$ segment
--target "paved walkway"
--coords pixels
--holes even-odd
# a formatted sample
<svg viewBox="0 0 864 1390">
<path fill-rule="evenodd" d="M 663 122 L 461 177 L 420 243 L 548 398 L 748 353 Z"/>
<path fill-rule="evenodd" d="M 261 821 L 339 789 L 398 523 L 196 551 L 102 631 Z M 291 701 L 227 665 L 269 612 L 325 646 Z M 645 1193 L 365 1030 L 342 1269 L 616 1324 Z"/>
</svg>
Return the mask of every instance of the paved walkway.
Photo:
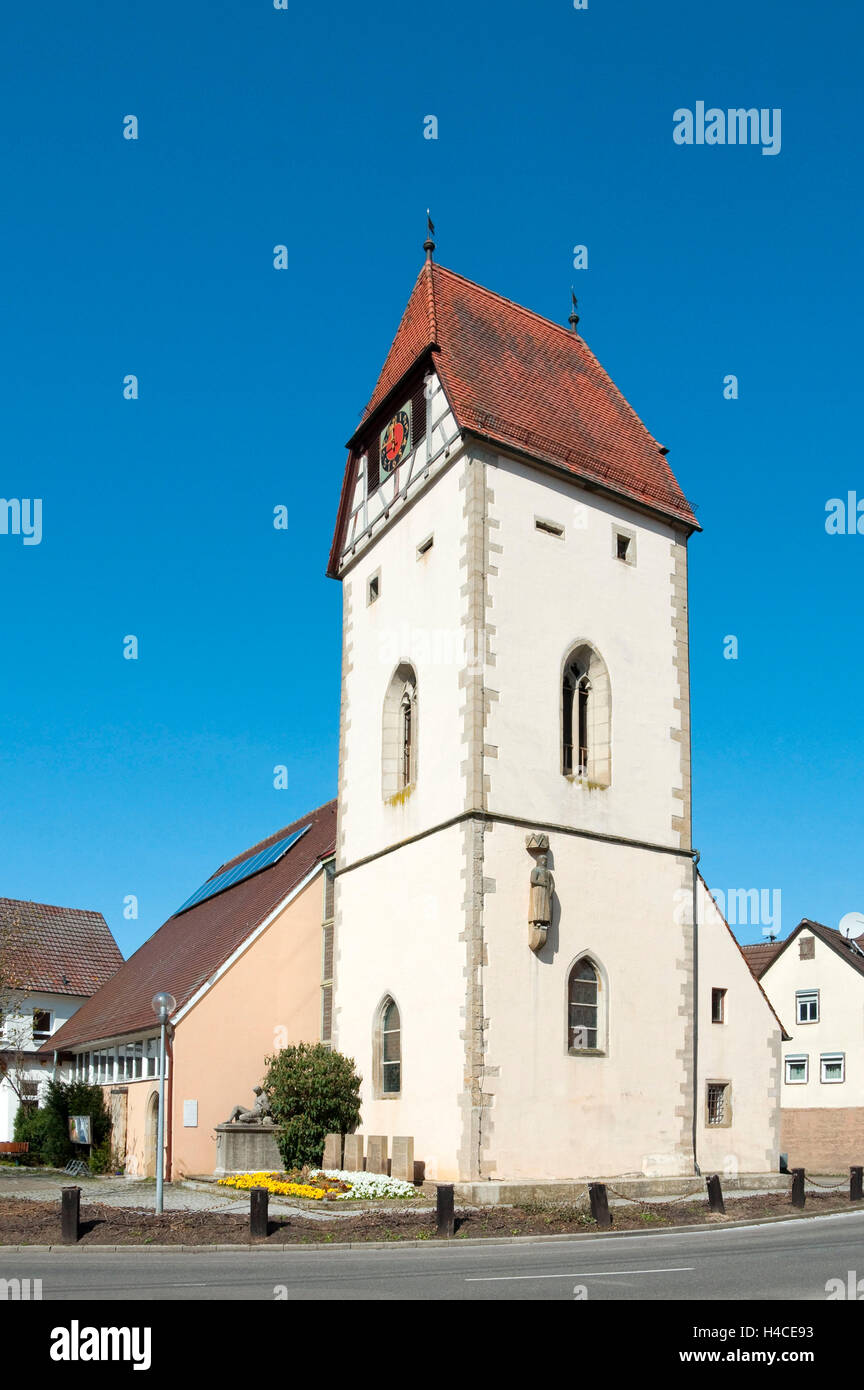
<svg viewBox="0 0 864 1390">
<path fill-rule="evenodd" d="M 72 1177 L 54 1171 L 46 1172 L 30 1168 L 11 1169 L 1 1168 L 0 1173 L 0 1197 L 18 1197 L 32 1200 L 59 1203 L 62 1186 L 73 1184 L 80 1186 L 82 1205 L 101 1203 L 112 1207 L 153 1209 L 155 1205 L 155 1180 L 111 1177 Z M 210 1192 L 165 1183 L 163 1191 L 163 1206 L 165 1211 L 192 1211 L 219 1212 L 248 1216 L 249 1202 L 248 1192 L 238 1193 L 230 1189 L 216 1189 Z M 271 1212 L 295 1215 L 314 1220 L 346 1217 L 354 1213 L 334 1211 L 330 1202 L 326 1212 L 292 1206 L 287 1200 L 271 1196 L 269 1206 Z"/>
</svg>

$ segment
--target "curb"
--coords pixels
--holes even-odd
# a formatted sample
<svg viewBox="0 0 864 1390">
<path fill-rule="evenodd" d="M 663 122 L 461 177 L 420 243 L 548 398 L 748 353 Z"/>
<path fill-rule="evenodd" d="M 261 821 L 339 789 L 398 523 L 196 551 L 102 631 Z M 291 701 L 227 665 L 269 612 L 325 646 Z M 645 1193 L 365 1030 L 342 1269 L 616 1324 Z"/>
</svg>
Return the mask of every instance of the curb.
<svg viewBox="0 0 864 1390">
<path fill-rule="evenodd" d="M 289 1251 L 356 1251 L 430 1248 L 445 1249 L 509 1245 L 582 1241 L 613 1238 L 653 1237 L 658 1238 L 668 1235 L 708 1232 L 722 1232 L 732 1229 L 864 1214 L 864 1206 L 855 1209 L 828 1213 L 794 1214 L 731 1221 L 720 1224 L 696 1224 L 652 1230 L 601 1231 L 512 1236 L 460 1237 L 381 1241 L 287 1243 L 275 1245 L 254 1243 L 178 1245 L 150 1244 L 0 1245 L 0 1256 L 9 1253 L 106 1253 L 147 1252 L 187 1254 L 204 1254 L 216 1251 L 254 1251 L 284 1255 Z"/>
</svg>

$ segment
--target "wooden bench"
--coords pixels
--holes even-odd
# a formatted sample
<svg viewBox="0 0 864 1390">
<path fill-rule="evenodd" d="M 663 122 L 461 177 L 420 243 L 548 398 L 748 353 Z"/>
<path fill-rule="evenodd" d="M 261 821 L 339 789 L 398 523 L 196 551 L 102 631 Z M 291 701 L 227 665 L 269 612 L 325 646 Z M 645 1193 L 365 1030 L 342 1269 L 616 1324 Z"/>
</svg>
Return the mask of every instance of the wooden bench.
<svg viewBox="0 0 864 1390">
<path fill-rule="evenodd" d="M 19 1141 L 0 1141 L 0 1155 L 14 1155 L 27 1154 L 29 1151 L 29 1142 Z"/>
</svg>

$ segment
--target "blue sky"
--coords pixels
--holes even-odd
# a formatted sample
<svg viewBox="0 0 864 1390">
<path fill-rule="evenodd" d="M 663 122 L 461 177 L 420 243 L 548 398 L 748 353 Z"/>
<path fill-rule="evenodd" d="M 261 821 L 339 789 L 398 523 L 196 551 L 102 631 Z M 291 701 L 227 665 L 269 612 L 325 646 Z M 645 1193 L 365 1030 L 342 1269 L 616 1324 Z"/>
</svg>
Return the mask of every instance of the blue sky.
<svg viewBox="0 0 864 1390">
<path fill-rule="evenodd" d="M 348 438 L 367 399 L 422 259 L 425 207 L 433 208 L 440 262 L 561 322 L 575 282 L 585 338 L 657 437 L 706 529 L 690 546 L 696 842 L 711 887 L 781 889 L 784 932 L 806 914 L 831 924 L 864 904 L 862 877 L 862 535 L 826 535 L 825 502 L 864 486 L 857 422 L 861 371 L 859 72 L 862 20 L 857 7 L 732 0 L 721 8 L 592 0 L 583 12 L 566 3 L 300 5 L 278 12 L 270 2 L 35 7 L 6 9 L 2 50 L 3 299 L 0 496 L 43 498 L 42 544 L 0 534 L 0 895 L 101 909 L 128 954 L 222 861 L 335 793 L 341 595 L 324 573 Z M 707 106 L 782 109 L 782 150 L 673 143 L 673 111 Z M 139 636 L 139 661 L 122 659 L 124 635 Z M 589 269 L 572 270 L 573 245 L 588 245 Z M 289 530 L 272 529 L 273 506 L 289 506 Z M 273 270 L 273 246 L 288 245 L 289 270 Z M 723 400 L 723 377 L 738 375 L 739 400 Z M 139 400 L 122 398 L 126 374 L 139 376 Z M 125 115 L 138 116 L 139 140 L 122 139 Z M 125 895 L 138 895 L 139 919 L 123 920 Z M 425 115 L 438 116 L 438 141 L 422 138 Z M 739 637 L 738 661 L 723 659 L 725 635 Z M 288 787 L 273 788 L 274 765 L 288 766 Z"/>
</svg>

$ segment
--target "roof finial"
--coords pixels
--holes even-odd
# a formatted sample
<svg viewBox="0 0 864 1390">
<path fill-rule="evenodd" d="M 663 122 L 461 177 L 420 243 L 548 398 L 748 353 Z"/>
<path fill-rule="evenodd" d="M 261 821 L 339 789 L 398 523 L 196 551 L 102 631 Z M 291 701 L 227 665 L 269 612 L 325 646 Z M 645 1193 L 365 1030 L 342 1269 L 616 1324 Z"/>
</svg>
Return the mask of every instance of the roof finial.
<svg viewBox="0 0 864 1390">
<path fill-rule="evenodd" d="M 426 263 L 431 264 L 433 260 L 433 253 L 436 245 L 434 240 L 435 230 L 430 214 L 430 210 L 427 207 L 427 239 L 424 241 L 423 248 L 426 253 Z"/>
<path fill-rule="evenodd" d="M 571 312 L 569 316 L 569 321 L 572 332 L 576 333 L 579 320 L 579 316 L 576 311 L 578 303 L 572 284 L 571 287 L 571 297 L 572 305 Z"/>
</svg>

